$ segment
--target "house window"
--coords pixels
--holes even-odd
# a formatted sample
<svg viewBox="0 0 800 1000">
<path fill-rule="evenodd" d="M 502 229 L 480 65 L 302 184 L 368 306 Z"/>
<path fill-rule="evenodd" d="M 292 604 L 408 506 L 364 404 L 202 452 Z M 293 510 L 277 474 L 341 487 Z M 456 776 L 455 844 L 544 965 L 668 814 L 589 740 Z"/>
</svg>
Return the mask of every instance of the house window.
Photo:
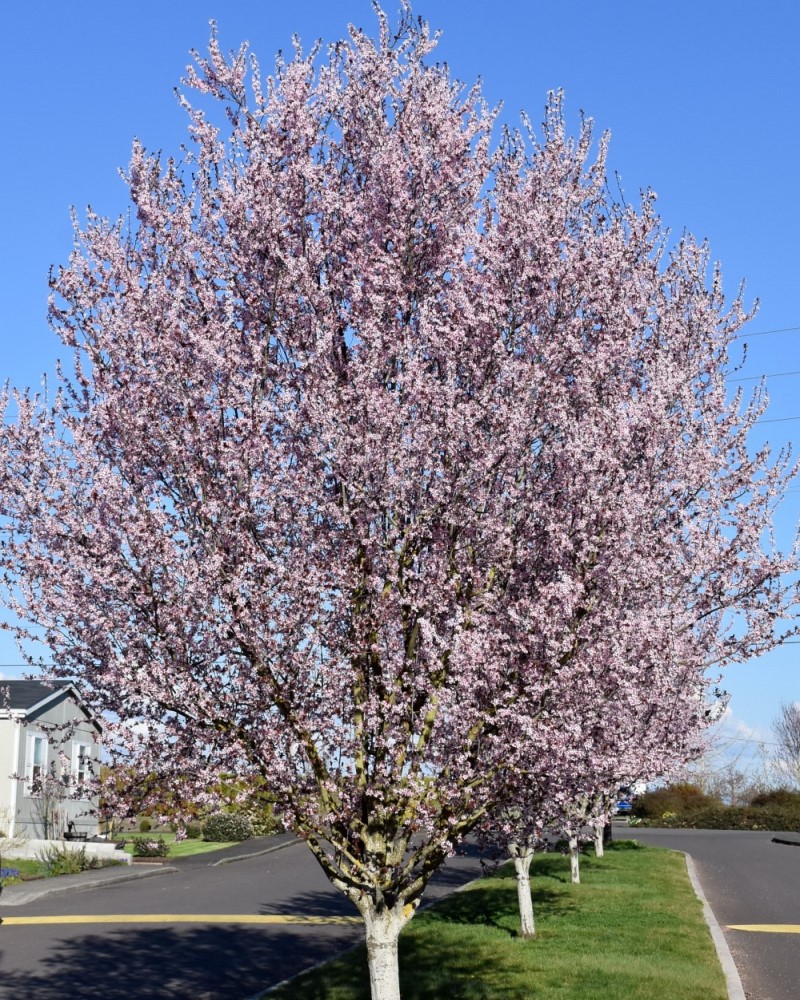
<svg viewBox="0 0 800 1000">
<path fill-rule="evenodd" d="M 74 786 L 78 789 L 82 788 L 92 775 L 91 764 L 91 745 L 86 743 L 73 743 L 72 764 L 72 777 Z"/>
<path fill-rule="evenodd" d="M 34 783 L 39 783 L 46 777 L 48 742 L 45 736 L 38 734 L 28 734 L 27 741 L 26 770 L 27 795 L 38 795 L 39 791 L 34 788 Z"/>
</svg>

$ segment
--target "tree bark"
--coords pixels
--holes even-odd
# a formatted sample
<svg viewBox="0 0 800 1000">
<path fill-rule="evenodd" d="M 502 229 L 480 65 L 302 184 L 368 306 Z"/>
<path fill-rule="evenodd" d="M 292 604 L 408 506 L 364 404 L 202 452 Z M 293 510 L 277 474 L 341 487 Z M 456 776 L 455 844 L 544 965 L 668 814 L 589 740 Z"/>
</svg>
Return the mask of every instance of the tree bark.
<svg viewBox="0 0 800 1000">
<path fill-rule="evenodd" d="M 569 838 L 569 844 L 571 868 L 571 880 L 573 884 L 580 884 L 579 845 L 577 836 L 571 835 Z"/>
<path fill-rule="evenodd" d="M 520 936 L 524 939 L 530 939 L 535 937 L 535 923 L 530 881 L 530 868 L 534 851 L 530 849 L 524 849 L 513 855 L 516 877 L 518 901 L 520 917 Z"/>
<path fill-rule="evenodd" d="M 601 859 L 604 855 L 604 828 L 599 826 L 595 827 L 594 840 L 595 856 Z"/>
<path fill-rule="evenodd" d="M 399 933 L 413 914 L 413 907 L 404 907 L 400 902 L 391 908 L 380 906 L 371 901 L 366 902 L 360 901 L 359 908 L 365 921 L 367 950 L 371 995 L 372 1000 L 401 1000 L 399 983 L 398 942 Z"/>
</svg>

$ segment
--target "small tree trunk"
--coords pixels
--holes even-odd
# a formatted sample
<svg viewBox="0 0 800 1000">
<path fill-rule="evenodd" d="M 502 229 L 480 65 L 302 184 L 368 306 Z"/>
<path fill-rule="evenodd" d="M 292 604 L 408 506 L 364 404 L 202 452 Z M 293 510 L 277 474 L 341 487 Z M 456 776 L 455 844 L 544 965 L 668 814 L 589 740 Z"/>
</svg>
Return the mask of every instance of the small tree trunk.
<svg viewBox="0 0 800 1000">
<path fill-rule="evenodd" d="M 535 924 L 530 881 L 530 868 L 534 851 L 529 848 L 523 848 L 513 856 L 516 877 L 518 901 L 520 917 L 520 936 L 524 939 L 530 939 L 535 937 Z"/>
<path fill-rule="evenodd" d="M 401 930 L 413 914 L 413 910 L 410 906 L 406 908 L 400 903 L 391 908 L 376 905 L 373 901 L 359 901 L 359 907 L 365 922 L 367 951 L 371 993 L 372 1000 L 400 1000 L 398 953 L 398 937 Z"/>
<path fill-rule="evenodd" d="M 569 844 L 571 868 L 571 880 L 573 884 L 580 884 L 579 849 L 578 838 L 574 835 L 569 836 Z"/>
<path fill-rule="evenodd" d="M 595 856 L 601 859 L 604 855 L 604 828 L 599 826 L 595 827 L 594 838 L 594 842 Z"/>
</svg>

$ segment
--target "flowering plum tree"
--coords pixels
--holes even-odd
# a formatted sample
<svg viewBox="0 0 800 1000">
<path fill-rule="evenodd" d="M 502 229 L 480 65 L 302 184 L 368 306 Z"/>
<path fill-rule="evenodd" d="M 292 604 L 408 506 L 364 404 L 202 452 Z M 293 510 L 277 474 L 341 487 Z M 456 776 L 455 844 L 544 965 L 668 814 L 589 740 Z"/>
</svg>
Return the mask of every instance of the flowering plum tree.
<svg viewBox="0 0 800 1000">
<path fill-rule="evenodd" d="M 79 679 L 88 704 L 112 717 L 105 734 L 117 762 L 174 795 L 195 799 L 231 776 L 271 790 L 285 818 L 365 919 L 373 997 L 399 997 L 396 940 L 435 870 L 502 793 L 501 774 L 535 738 L 541 715 L 613 693 L 634 703 L 649 672 L 681 670 L 696 685 L 713 636 L 719 658 L 768 646 L 784 602 L 784 559 L 760 545 L 787 468 L 746 452 L 746 431 L 759 411 L 726 404 L 727 343 L 744 318 L 738 301 L 726 312 L 717 281 L 706 287 L 707 253 L 687 238 L 667 257 L 649 198 L 639 210 L 615 206 L 605 191 L 604 142 L 592 161 L 590 124 L 570 141 L 555 96 L 538 142 L 527 125 L 492 145 L 493 114 L 428 59 L 435 41 L 407 9 L 396 34 L 381 13 L 377 41 L 355 29 L 323 59 L 297 51 L 264 81 L 244 50 L 225 58 L 215 38 L 187 75 L 190 149 L 183 167 L 134 147 L 127 176 L 134 220 L 115 223 L 90 215 L 69 264 L 53 277 L 52 324 L 75 358 L 51 399 L 13 392 L 5 401 L 0 488 L 3 572 L 22 640 L 40 630 L 60 673 Z M 625 641 L 635 628 L 670 657 L 629 659 Z M 601 659 L 575 655 L 599 632 L 607 636 Z M 656 603 L 642 596 L 655 572 L 670 600 Z M 196 105 L 217 99 L 228 119 Z"/>
<path fill-rule="evenodd" d="M 510 857 L 515 869 L 520 916 L 520 933 L 523 938 L 535 937 L 535 924 L 529 875 L 534 853 L 548 845 L 543 833 L 562 833 L 569 846 L 572 882 L 580 882 L 579 847 L 588 827 L 593 827 L 596 855 L 603 856 L 603 827 L 609 818 L 620 785 L 661 777 L 682 768 L 701 751 L 703 734 L 714 714 L 705 705 L 706 687 L 703 683 L 690 684 L 680 668 L 654 669 L 658 664 L 645 665 L 647 649 L 636 647 L 633 634 L 626 645 L 627 655 L 638 659 L 637 702 L 616 697 L 606 684 L 587 687 L 593 679 L 585 674 L 579 698 L 562 699 L 557 712 L 541 711 L 535 736 L 517 753 L 517 765 L 502 772 L 505 786 L 498 802 L 484 817 L 479 827 L 482 844 L 491 852 Z M 605 663 L 601 640 L 590 648 L 588 644 L 573 653 L 575 661 L 588 653 L 593 662 Z M 603 679 L 607 671 L 600 669 L 594 681 Z"/>
</svg>

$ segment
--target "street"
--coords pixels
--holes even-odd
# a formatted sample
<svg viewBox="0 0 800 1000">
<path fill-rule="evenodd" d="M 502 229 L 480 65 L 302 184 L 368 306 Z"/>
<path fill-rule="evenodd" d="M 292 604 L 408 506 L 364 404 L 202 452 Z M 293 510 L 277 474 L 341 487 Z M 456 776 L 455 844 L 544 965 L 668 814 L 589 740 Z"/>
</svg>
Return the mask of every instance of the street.
<svg viewBox="0 0 800 1000">
<path fill-rule="evenodd" d="M 740 975 L 748 1000 L 797 1000 L 800 995 L 800 847 L 773 843 L 773 833 L 741 831 L 634 829 L 615 828 L 615 837 L 634 837 L 644 843 L 687 852 L 693 857 L 703 890 L 720 925 Z M 800 840 L 798 835 L 785 834 L 787 839 Z M 744 926 L 753 929 L 733 929 Z"/>
<path fill-rule="evenodd" d="M 4 1000 L 131 1000 L 244 1000 L 363 939 L 363 930 L 355 908 L 340 893 L 332 888 L 304 845 L 298 843 L 271 854 L 216 867 L 210 865 L 211 855 L 186 860 L 176 872 L 95 889 L 47 897 L 24 905 L 0 908 L 0 997 Z M 477 854 L 473 851 L 452 859 L 427 889 L 425 900 L 435 898 L 481 874 Z M 81 923 L 86 916 L 120 918 L 111 922 Z M 140 922 L 155 915 L 165 918 L 162 923 Z M 39 917 L 43 923 L 14 923 Z M 234 922 L 216 922 L 234 916 Z"/>
<path fill-rule="evenodd" d="M 180 860 L 175 871 L 104 887 L 49 896 L 20 905 L 0 907 L 0 998 L 42 1000 L 130 1000 L 244 1000 L 361 940 L 364 932 L 355 909 L 328 882 L 302 843 L 294 843 L 274 853 L 216 866 L 213 854 Z M 628 829 L 616 825 L 614 835 L 690 853 L 704 891 L 727 940 L 749 1000 L 797 1000 L 800 992 L 800 848 L 772 843 L 772 834 L 731 831 Z M 433 900 L 481 874 L 476 850 L 453 858 L 430 885 L 424 899 Z"/>
</svg>

